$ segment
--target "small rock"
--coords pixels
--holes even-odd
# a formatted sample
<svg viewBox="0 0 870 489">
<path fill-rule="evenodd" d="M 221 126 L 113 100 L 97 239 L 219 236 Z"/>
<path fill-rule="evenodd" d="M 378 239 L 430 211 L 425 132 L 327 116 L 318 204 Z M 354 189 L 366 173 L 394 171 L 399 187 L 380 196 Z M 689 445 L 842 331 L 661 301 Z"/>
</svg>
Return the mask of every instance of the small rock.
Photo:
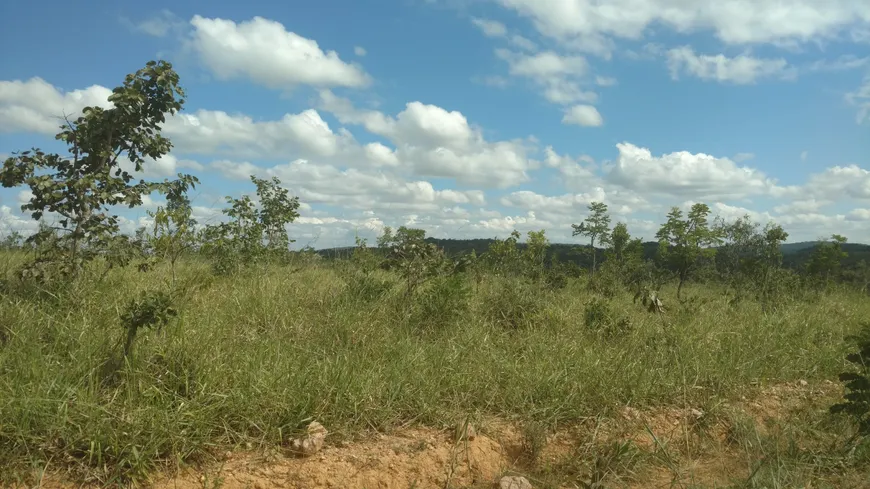
<svg viewBox="0 0 870 489">
<path fill-rule="evenodd" d="M 327 431 L 319 422 L 313 421 L 307 428 L 307 433 L 305 437 L 293 440 L 291 446 L 294 451 L 303 456 L 310 456 L 318 452 L 322 449 Z"/>
<path fill-rule="evenodd" d="M 532 485 L 525 477 L 515 476 L 505 476 L 500 479 L 499 484 L 499 489 L 532 489 Z"/>
</svg>

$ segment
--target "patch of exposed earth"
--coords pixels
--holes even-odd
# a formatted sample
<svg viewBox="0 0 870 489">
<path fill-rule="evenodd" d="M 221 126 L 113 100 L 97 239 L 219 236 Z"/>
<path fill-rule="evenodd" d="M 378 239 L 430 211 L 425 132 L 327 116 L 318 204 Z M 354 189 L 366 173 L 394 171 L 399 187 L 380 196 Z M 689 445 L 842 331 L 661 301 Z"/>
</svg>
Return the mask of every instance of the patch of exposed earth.
<svg viewBox="0 0 870 489">
<path fill-rule="evenodd" d="M 322 449 L 311 455 L 299 458 L 288 450 L 264 452 L 248 450 L 223 453 L 213 462 L 156 477 L 144 486 L 159 489 L 223 488 L 228 489 L 304 488 L 383 489 L 497 487 L 505 475 L 525 475 L 534 487 L 554 487 L 531 475 L 582 467 L 588 471 L 602 470 L 600 452 L 628 442 L 638 453 L 657 454 L 660 459 L 668 457 L 668 450 L 681 455 L 677 465 L 663 469 L 662 464 L 642 464 L 601 487 L 720 487 L 749 469 L 729 441 L 731 426 L 696 407 L 687 406 L 641 411 L 626 406 L 616 418 L 595 420 L 553 433 L 546 433 L 537 451 L 530 447 L 528 431 L 521 426 L 497 420 L 482 420 L 472 436 L 458 436 L 455 429 L 443 430 L 421 427 L 399 429 L 387 434 L 373 434 L 350 441 L 326 439 Z M 751 400 L 743 398 L 727 405 L 753 419 L 762 427 L 813 399 L 838 397 L 842 391 L 838 385 L 829 382 L 813 385 L 799 383 L 772 386 L 754 394 Z M 63 489 L 82 486 L 63 482 L 55 477 L 47 477 L 41 487 Z M 534 470 L 529 460 L 530 452 L 534 452 Z M 576 480 L 589 480 L 587 473 Z M 582 487 L 578 483 L 563 487 Z"/>
</svg>

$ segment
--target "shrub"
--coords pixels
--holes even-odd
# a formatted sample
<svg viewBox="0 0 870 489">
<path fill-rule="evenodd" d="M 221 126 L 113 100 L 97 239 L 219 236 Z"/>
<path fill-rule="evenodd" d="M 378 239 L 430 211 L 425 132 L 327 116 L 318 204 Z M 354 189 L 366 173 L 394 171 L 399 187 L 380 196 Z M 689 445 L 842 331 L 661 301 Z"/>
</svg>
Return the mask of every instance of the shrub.
<svg viewBox="0 0 870 489">
<path fill-rule="evenodd" d="M 629 320 L 624 317 L 618 317 L 605 299 L 595 298 L 587 304 L 584 311 L 584 323 L 588 329 L 607 338 L 623 335 L 631 331 L 632 326 Z"/>
<path fill-rule="evenodd" d="M 533 287 L 527 283 L 509 280 L 502 280 L 484 296 L 483 315 L 495 324 L 506 329 L 513 330 L 524 328 L 533 324 L 535 318 L 539 316 L 543 308 L 543 303 L 540 290 Z"/>
<path fill-rule="evenodd" d="M 132 352 L 133 344 L 140 329 L 153 327 L 159 329 L 168 323 L 171 318 L 177 316 L 177 311 L 173 306 L 173 301 L 169 294 L 162 291 L 156 292 L 144 292 L 138 297 L 131 300 L 121 317 L 121 324 L 127 332 L 123 352 L 124 356 L 129 356 Z"/>
<path fill-rule="evenodd" d="M 409 323 L 416 328 L 429 331 L 443 328 L 456 322 L 463 317 L 467 316 L 469 308 L 469 301 L 471 293 L 469 285 L 464 275 L 456 274 L 449 276 L 440 277 L 432 281 L 427 288 L 419 290 L 416 296 L 412 313 L 409 318 Z"/>
<path fill-rule="evenodd" d="M 861 333 L 851 338 L 857 345 L 858 351 L 847 355 L 846 359 L 856 367 L 855 371 L 840 373 L 839 380 L 844 383 L 848 393 L 844 394 L 845 401 L 831 406 L 830 411 L 834 413 L 842 413 L 852 416 L 858 423 L 859 435 L 870 436 L 870 322 L 863 324 L 863 329 Z"/>
</svg>

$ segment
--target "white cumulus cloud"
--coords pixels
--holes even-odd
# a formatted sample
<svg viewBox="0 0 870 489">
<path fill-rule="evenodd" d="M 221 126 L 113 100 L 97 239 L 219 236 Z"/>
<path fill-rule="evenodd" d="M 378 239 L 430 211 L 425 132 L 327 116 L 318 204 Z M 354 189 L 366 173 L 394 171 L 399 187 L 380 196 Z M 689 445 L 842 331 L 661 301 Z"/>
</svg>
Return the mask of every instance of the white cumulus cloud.
<svg viewBox="0 0 870 489">
<path fill-rule="evenodd" d="M 107 108 L 113 106 L 108 100 L 112 90 L 97 85 L 65 92 L 38 77 L 34 77 L 27 80 L 0 81 L 0 132 L 32 132 L 52 135 L 59 132 L 65 115 L 72 121 L 81 114 L 81 110 L 86 106 L 96 106 Z"/>
<path fill-rule="evenodd" d="M 243 76 L 271 88 L 289 88 L 297 85 L 363 87 L 370 83 L 370 78 L 361 67 L 343 62 L 336 51 L 323 51 L 317 42 L 286 30 L 281 23 L 260 17 L 238 23 L 231 20 L 204 17 L 196 15 L 189 21 L 193 27 L 190 43 L 205 65 L 219 78 L 229 79 Z"/>
<path fill-rule="evenodd" d="M 607 176 L 608 180 L 629 189 L 639 192 L 700 199 L 742 198 L 749 195 L 770 194 L 777 190 L 776 183 L 758 170 L 747 167 L 740 167 L 731 160 L 701 153 L 694 154 L 686 151 L 681 151 L 655 156 L 649 150 L 626 142 L 617 144 L 619 155 Z"/>
<path fill-rule="evenodd" d="M 595 127 L 603 125 L 603 118 L 596 108 L 590 105 L 577 105 L 567 109 L 561 122 L 568 124 L 574 124 L 589 127 Z"/>
</svg>

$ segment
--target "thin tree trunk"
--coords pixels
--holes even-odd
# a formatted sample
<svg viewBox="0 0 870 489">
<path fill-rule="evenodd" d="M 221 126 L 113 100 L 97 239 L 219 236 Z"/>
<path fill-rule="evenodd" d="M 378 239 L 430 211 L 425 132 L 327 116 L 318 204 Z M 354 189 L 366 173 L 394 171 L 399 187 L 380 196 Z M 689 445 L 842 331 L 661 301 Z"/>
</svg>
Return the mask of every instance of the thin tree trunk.
<svg viewBox="0 0 870 489">
<path fill-rule="evenodd" d="M 595 251 L 594 242 L 595 240 L 593 236 L 590 243 L 592 255 L 592 261 L 593 259 L 591 278 L 593 278 L 594 279 L 597 262 L 596 249 Z"/>
<path fill-rule="evenodd" d="M 129 357 L 132 352 L 133 345 L 137 334 L 137 327 L 128 327 L 126 336 L 125 341 L 123 353 L 124 357 Z"/>
<path fill-rule="evenodd" d="M 684 284 L 686 278 L 684 273 L 681 272 L 679 278 L 677 293 L 677 297 L 678 301 L 681 300 L 681 291 Z"/>
</svg>

